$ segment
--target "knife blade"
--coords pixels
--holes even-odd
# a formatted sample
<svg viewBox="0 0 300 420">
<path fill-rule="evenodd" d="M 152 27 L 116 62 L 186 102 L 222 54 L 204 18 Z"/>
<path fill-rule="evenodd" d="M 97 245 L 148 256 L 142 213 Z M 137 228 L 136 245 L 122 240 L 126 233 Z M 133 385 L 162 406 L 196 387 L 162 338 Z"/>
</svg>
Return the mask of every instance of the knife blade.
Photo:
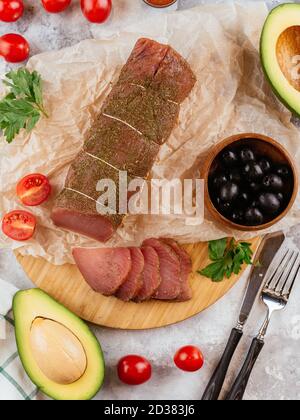
<svg viewBox="0 0 300 420">
<path fill-rule="evenodd" d="M 284 233 L 280 231 L 276 233 L 267 235 L 264 238 L 255 255 L 250 275 L 247 289 L 244 298 L 237 326 L 233 328 L 225 350 L 218 365 L 215 370 L 205 391 L 202 397 L 202 400 L 217 400 L 219 396 L 231 361 L 237 347 L 243 335 L 243 330 L 263 283 L 270 266 L 285 239 Z"/>
<path fill-rule="evenodd" d="M 285 239 L 284 233 L 280 231 L 272 234 L 266 235 L 258 249 L 258 250 L 255 256 L 251 272 L 249 277 L 249 281 L 240 313 L 239 320 L 237 328 L 241 330 L 247 321 L 257 296 L 260 290 L 271 263 Z"/>
</svg>

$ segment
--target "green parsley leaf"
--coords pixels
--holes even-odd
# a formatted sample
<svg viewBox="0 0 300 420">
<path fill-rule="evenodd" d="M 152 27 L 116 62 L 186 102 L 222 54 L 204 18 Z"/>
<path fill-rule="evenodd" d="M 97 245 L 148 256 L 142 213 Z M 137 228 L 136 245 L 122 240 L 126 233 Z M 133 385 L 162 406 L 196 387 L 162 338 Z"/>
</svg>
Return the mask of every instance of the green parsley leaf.
<svg viewBox="0 0 300 420">
<path fill-rule="evenodd" d="M 7 73 L 3 82 L 10 90 L 8 94 L 0 101 L 0 127 L 8 143 L 11 143 L 23 128 L 28 132 L 32 131 L 42 115 L 49 117 L 43 108 L 42 85 L 42 81 L 40 76 L 36 71 L 30 72 L 24 68 L 19 68 L 21 69 Z"/>
<path fill-rule="evenodd" d="M 245 242 L 237 242 L 232 238 L 229 242 L 227 238 L 209 242 L 209 257 L 213 262 L 203 269 L 198 271 L 199 274 L 211 279 L 215 282 L 223 281 L 224 277 L 230 278 L 234 274 L 238 275 L 242 269 L 244 264 L 252 265 L 252 260 L 253 252 L 249 243 Z"/>
<path fill-rule="evenodd" d="M 201 270 L 200 274 L 211 279 L 216 282 L 222 281 L 224 277 L 226 269 L 225 269 L 223 260 L 219 260 L 219 261 L 214 262 L 207 266 L 205 269 Z"/>
<path fill-rule="evenodd" d="M 209 243 L 209 256 L 212 261 L 214 261 L 218 260 L 223 257 L 227 246 L 227 238 L 223 238 L 223 239 L 211 241 Z"/>
</svg>

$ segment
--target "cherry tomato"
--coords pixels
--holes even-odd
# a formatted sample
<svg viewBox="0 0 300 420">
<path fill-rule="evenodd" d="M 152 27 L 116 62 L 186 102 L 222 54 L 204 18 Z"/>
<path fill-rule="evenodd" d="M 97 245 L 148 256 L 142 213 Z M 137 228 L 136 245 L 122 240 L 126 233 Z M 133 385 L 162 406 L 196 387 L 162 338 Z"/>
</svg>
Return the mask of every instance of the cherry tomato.
<svg viewBox="0 0 300 420">
<path fill-rule="evenodd" d="M 26 211 L 18 210 L 9 213 L 5 215 L 2 221 L 2 229 L 3 233 L 13 240 L 20 241 L 25 241 L 29 239 L 33 236 L 36 226 L 36 219 L 34 215 Z"/>
<path fill-rule="evenodd" d="M 110 0 L 81 0 L 81 8 L 84 15 L 87 19 L 88 20 L 93 23 L 102 23 L 106 21 L 110 15 L 111 14 L 112 6 L 112 1 Z"/>
<path fill-rule="evenodd" d="M 23 15 L 24 9 L 23 1 L 21 0 L 0 0 L 0 21 L 7 22 L 14 22 L 16 21 Z"/>
<path fill-rule="evenodd" d="M 72 0 L 42 0 L 43 7 L 44 7 L 47 12 L 52 13 L 58 13 L 62 12 L 68 8 L 71 3 Z"/>
<path fill-rule="evenodd" d="M 7 62 L 14 63 L 23 62 L 28 58 L 30 49 L 29 45 L 27 41 L 23 36 L 16 34 L 7 34 L 0 37 L 0 54 Z"/>
<path fill-rule="evenodd" d="M 19 181 L 17 185 L 17 195 L 23 204 L 27 206 L 37 206 L 41 204 L 46 201 L 51 193 L 51 186 L 49 181 L 47 177 L 41 174 L 31 174 L 26 176 Z"/>
<path fill-rule="evenodd" d="M 125 383 L 129 385 L 139 385 L 144 383 L 148 381 L 151 377 L 152 372 L 152 368 L 150 362 L 146 359 L 140 356 L 136 355 L 129 355 L 124 357 L 119 361 L 118 366 L 118 375 L 120 380 Z"/>
<path fill-rule="evenodd" d="M 177 351 L 174 357 L 174 361 L 177 367 L 182 370 L 185 371 L 190 372 L 194 372 L 201 369 L 204 363 L 204 359 L 203 355 L 199 349 L 197 347 L 193 346 L 186 346 L 184 347 L 183 347 Z"/>
</svg>

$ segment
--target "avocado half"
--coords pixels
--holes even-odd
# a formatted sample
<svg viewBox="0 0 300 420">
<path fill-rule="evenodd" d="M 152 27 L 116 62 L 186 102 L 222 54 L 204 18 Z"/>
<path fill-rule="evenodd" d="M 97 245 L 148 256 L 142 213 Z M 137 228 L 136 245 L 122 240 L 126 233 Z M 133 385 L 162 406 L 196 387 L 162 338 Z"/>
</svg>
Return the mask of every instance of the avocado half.
<svg viewBox="0 0 300 420">
<path fill-rule="evenodd" d="M 48 295 L 39 289 L 31 289 L 29 290 L 21 291 L 16 294 L 13 301 L 13 310 L 15 322 L 15 328 L 16 340 L 20 358 L 24 368 L 31 380 L 40 390 L 51 398 L 57 400 L 88 400 L 93 398 L 97 394 L 103 383 L 105 370 L 104 359 L 100 344 L 94 335 L 83 321 Z M 31 342 L 31 331 L 33 323 L 36 319 L 41 319 L 54 321 L 68 330 L 78 339 L 82 346 L 86 357 L 86 367 L 84 372 L 80 378 L 71 384 L 60 384 L 55 382 L 47 377 L 40 368 L 33 353 Z M 46 362 L 50 355 L 46 354 L 42 354 Z"/>
<path fill-rule="evenodd" d="M 300 79 L 299 75 L 300 65 L 300 4 L 288 3 L 279 6 L 271 11 L 264 25 L 261 37 L 260 46 L 260 53 L 263 69 L 267 78 L 271 85 L 274 92 L 283 104 L 295 114 L 300 117 Z"/>
</svg>

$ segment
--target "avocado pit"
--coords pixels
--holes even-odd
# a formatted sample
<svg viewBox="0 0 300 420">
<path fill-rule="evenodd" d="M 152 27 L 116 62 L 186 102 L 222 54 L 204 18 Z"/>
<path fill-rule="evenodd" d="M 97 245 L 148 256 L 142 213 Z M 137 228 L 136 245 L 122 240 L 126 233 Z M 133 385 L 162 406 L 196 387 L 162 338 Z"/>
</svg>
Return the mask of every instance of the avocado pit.
<svg viewBox="0 0 300 420">
<path fill-rule="evenodd" d="M 292 26 L 283 31 L 279 37 L 277 42 L 276 51 L 277 60 L 282 72 L 288 81 L 294 88 L 300 92 L 300 30 L 300 26 Z"/>
<path fill-rule="evenodd" d="M 49 380 L 61 385 L 69 385 L 79 380 L 85 373 L 87 366 L 87 358 L 82 344 L 78 338 L 67 328 L 58 322 L 48 319 L 37 317 L 32 323 L 30 333 L 30 343 L 32 352 L 35 360 L 40 369 Z"/>
</svg>

